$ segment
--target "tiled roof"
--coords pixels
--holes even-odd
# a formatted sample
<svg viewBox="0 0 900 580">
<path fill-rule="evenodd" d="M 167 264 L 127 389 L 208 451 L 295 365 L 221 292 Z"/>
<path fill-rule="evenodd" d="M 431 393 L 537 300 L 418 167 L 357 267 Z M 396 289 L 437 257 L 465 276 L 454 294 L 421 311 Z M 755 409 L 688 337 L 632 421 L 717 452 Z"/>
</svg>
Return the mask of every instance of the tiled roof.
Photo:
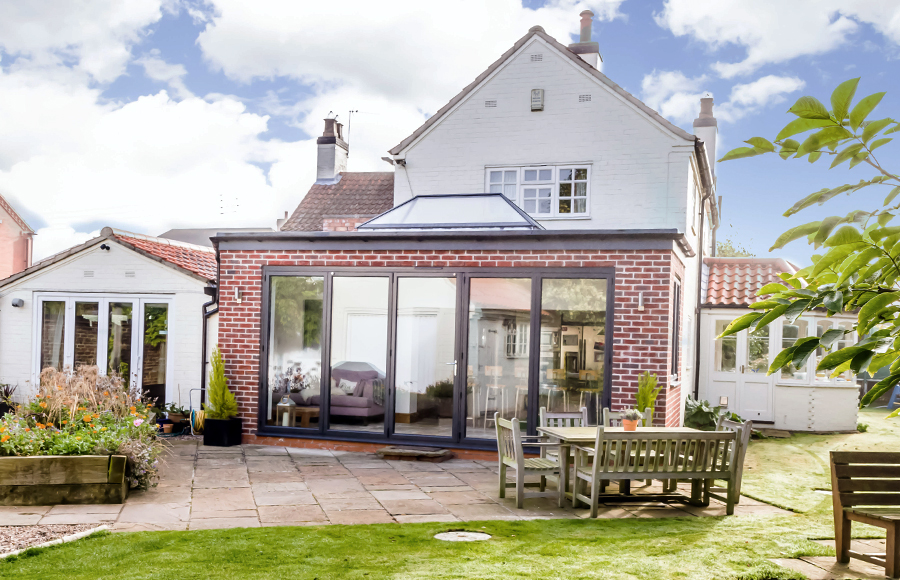
<svg viewBox="0 0 900 580">
<path fill-rule="evenodd" d="M 20 227 L 23 230 L 27 233 L 34 233 L 34 231 L 18 214 L 2 195 L 0 195 L 0 205 Z"/>
<path fill-rule="evenodd" d="M 281 227 L 281 231 L 322 231 L 324 217 L 373 217 L 393 208 L 393 196 L 394 172 L 342 172 L 338 182 L 332 185 L 314 184 L 293 213 Z"/>
<path fill-rule="evenodd" d="M 757 291 L 770 282 L 782 282 L 778 274 L 787 272 L 793 274 L 799 270 L 794 265 L 780 258 L 732 258 L 713 257 L 704 259 L 705 280 L 704 289 L 704 304 L 712 306 L 746 306 L 761 299 L 755 295 Z"/>
<path fill-rule="evenodd" d="M 115 239 L 198 275 L 207 280 L 215 281 L 217 277 L 217 266 L 215 249 L 162 238 L 131 233 L 120 230 L 113 230 L 113 235 Z"/>
</svg>

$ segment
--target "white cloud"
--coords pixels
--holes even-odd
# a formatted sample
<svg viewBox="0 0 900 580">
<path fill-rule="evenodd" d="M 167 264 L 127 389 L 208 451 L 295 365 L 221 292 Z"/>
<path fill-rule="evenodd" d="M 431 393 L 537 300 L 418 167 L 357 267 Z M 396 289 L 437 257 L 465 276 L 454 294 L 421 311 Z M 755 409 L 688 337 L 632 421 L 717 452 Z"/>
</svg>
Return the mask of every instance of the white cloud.
<svg viewBox="0 0 900 580">
<path fill-rule="evenodd" d="M 39 63 L 74 62 L 77 69 L 87 73 L 100 82 L 110 82 L 122 73 L 131 57 L 131 47 L 140 40 L 144 29 L 161 18 L 163 11 L 172 7 L 173 0 L 92 0 L 88 1 L 58 0 L 47 2 L 36 2 L 32 0 L 4 0 L 0 5 L 0 49 L 11 55 L 18 55 Z"/>
<path fill-rule="evenodd" d="M 749 83 L 734 85 L 731 90 L 729 101 L 718 108 L 716 116 L 726 121 L 734 122 L 763 108 L 786 101 L 786 95 L 800 90 L 805 87 L 805 82 L 801 79 L 794 77 L 768 75 Z"/>
<path fill-rule="evenodd" d="M 186 86 L 183 79 L 187 73 L 186 68 L 180 64 L 169 64 L 160 57 L 160 51 L 153 48 L 150 52 L 135 60 L 134 63 L 143 67 L 146 76 L 152 80 L 165 83 L 170 87 L 174 94 L 180 98 L 185 98 L 193 96 Z"/>
<path fill-rule="evenodd" d="M 655 71 L 645 76 L 642 81 L 642 99 L 647 105 L 656 110 L 665 118 L 675 123 L 685 123 L 695 118 L 699 112 L 699 101 L 701 97 L 713 95 L 702 88 L 708 83 L 708 78 L 704 75 L 690 79 L 680 71 Z"/>
<path fill-rule="evenodd" d="M 695 0 L 666 0 L 663 11 L 655 16 L 657 23 L 678 36 L 689 36 L 717 50 L 730 44 L 746 48 L 746 58 L 739 62 L 718 62 L 713 65 L 714 71 L 726 78 L 752 73 L 763 65 L 784 62 L 800 56 L 822 54 L 843 46 L 858 29 L 860 23 L 869 24 L 891 41 L 900 44 L 900 4 L 881 0 L 778 0 L 719 0 L 715 2 L 699 2 Z"/>
</svg>

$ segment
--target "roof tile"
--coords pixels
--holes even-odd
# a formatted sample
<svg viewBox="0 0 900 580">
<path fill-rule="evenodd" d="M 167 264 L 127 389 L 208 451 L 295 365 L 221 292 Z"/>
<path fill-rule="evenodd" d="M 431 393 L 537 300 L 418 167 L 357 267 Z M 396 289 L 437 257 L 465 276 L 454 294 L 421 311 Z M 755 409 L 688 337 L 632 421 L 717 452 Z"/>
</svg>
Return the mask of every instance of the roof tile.
<svg viewBox="0 0 900 580">
<path fill-rule="evenodd" d="M 780 258 L 729 258 L 713 257 L 704 259 L 704 269 L 708 270 L 706 277 L 706 285 L 704 305 L 713 306 L 737 306 L 744 307 L 758 301 L 757 291 L 769 283 L 782 281 L 777 275 L 783 273 L 795 273 L 799 270 L 792 264 Z"/>
<path fill-rule="evenodd" d="M 332 185 L 314 184 L 290 217 L 281 227 L 281 231 L 323 231 L 323 221 L 326 216 L 337 217 L 360 216 L 373 217 L 393 208 L 394 172 L 343 172 L 339 181 Z"/>
<path fill-rule="evenodd" d="M 216 254 L 214 248 L 208 248 L 157 238 L 152 238 L 148 236 L 132 237 L 117 231 L 115 238 L 124 243 L 160 258 L 177 266 L 212 281 L 217 280 L 217 269 Z"/>
</svg>

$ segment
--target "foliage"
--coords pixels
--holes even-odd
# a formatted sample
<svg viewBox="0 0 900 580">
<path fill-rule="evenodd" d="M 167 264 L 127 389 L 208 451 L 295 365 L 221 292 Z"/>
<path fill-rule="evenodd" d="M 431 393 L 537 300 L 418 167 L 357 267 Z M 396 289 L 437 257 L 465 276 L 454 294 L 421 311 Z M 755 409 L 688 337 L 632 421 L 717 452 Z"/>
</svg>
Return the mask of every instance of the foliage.
<svg viewBox="0 0 900 580">
<path fill-rule="evenodd" d="M 174 414 L 189 415 L 190 411 L 186 408 L 179 405 L 177 405 L 173 402 L 168 405 L 165 409 L 166 413 Z"/>
<path fill-rule="evenodd" d="M 453 390 L 454 384 L 452 379 L 444 379 L 436 382 L 426 388 L 426 395 L 431 398 L 451 398 L 453 395 Z"/>
<path fill-rule="evenodd" d="M 158 463 L 157 459 L 162 450 L 162 445 L 157 438 L 157 426 L 147 420 L 149 406 L 141 401 L 138 391 L 130 387 L 117 375 L 101 376 L 97 367 L 82 366 L 76 371 L 47 368 L 40 374 L 40 389 L 34 399 L 16 407 L 14 412 L 0 419 L 0 456 L 71 455 L 101 455 L 118 454 L 127 456 L 126 478 L 132 488 L 146 489 L 156 484 Z"/>
<path fill-rule="evenodd" d="M 639 377 L 638 386 L 638 390 L 636 394 L 636 409 L 642 413 L 649 408 L 651 411 L 651 418 L 655 407 L 655 402 L 662 388 L 662 385 L 657 386 L 658 380 L 657 374 L 652 375 L 647 371 Z"/>
<path fill-rule="evenodd" d="M 144 342 L 155 348 L 161 343 L 165 342 L 167 338 L 167 323 L 168 307 L 164 305 L 162 306 L 154 306 L 149 304 L 145 306 L 146 321 L 144 336 Z"/>
<path fill-rule="evenodd" d="M 324 279 L 320 277 L 278 276 L 272 278 L 271 290 L 273 299 L 273 310 L 275 341 L 284 348 L 318 348 L 321 339 L 323 312 Z"/>
<path fill-rule="evenodd" d="M 0 403 L 6 403 L 11 405 L 13 402 L 13 397 L 19 385 L 0 384 Z"/>
<path fill-rule="evenodd" d="M 801 367 L 816 349 L 835 350 L 820 358 L 816 371 L 832 371 L 832 378 L 848 371 L 857 374 L 863 371 L 873 374 L 886 366 L 890 372 L 859 401 L 861 407 L 873 402 L 900 382 L 900 266 L 900 227 L 889 225 L 900 205 L 894 201 L 900 192 L 900 177 L 884 168 L 875 156 L 875 150 L 893 140 L 888 135 L 900 130 L 900 123 L 890 118 L 867 120 L 885 93 L 875 93 L 852 104 L 859 78 L 841 83 L 830 96 L 831 111 L 813 96 L 801 97 L 789 111 L 797 117 L 780 131 L 773 142 L 761 137 L 754 137 L 745 142 L 751 146 L 731 150 L 721 161 L 777 152 L 784 159 L 806 157 L 811 164 L 823 157 L 832 159 L 830 169 L 848 162 L 850 169 L 863 163 L 875 174 L 859 181 L 817 191 L 796 202 L 784 215 L 791 216 L 810 206 L 823 203 L 842 193 L 850 194 L 871 188 L 889 188 L 881 208 L 855 210 L 844 216 L 833 216 L 791 228 L 777 239 L 771 249 L 777 249 L 794 240 L 804 238 L 823 253 L 812 255 L 813 264 L 793 275 L 781 274 L 783 283 L 768 283 L 757 294 L 768 298 L 751 306 L 755 311 L 733 321 L 721 335 L 726 336 L 747 328 L 760 329 L 782 316 L 789 322 L 814 309 L 826 310 L 829 316 L 843 312 L 856 313 L 857 344 L 839 344 L 851 330 L 833 328 L 820 337 L 803 337 L 777 355 L 769 368 L 769 375 L 785 367 Z M 802 142 L 791 137 L 808 134 Z"/>
<path fill-rule="evenodd" d="M 643 419 L 642 413 L 636 409 L 628 409 L 624 410 L 622 416 L 623 420 L 635 421 Z"/>
<path fill-rule="evenodd" d="M 721 407 L 717 406 L 713 407 L 707 400 L 695 400 L 689 394 L 685 401 L 684 426 L 705 431 L 711 431 L 715 430 L 718 419 L 722 412 Z M 730 412 L 725 414 L 727 419 L 738 422 L 742 422 L 742 420 L 736 413 Z"/>
<path fill-rule="evenodd" d="M 865 423 L 858 423 L 857 426 L 857 431 L 860 433 L 864 433 L 868 431 L 868 429 L 869 425 Z"/>
<path fill-rule="evenodd" d="M 213 353 L 211 361 L 211 369 L 209 377 L 209 403 L 206 407 L 206 419 L 227 419 L 238 415 L 236 400 L 234 394 L 230 392 L 227 385 L 228 381 L 224 371 L 224 360 L 218 347 L 216 347 Z"/>
<path fill-rule="evenodd" d="M 755 254 L 746 249 L 742 244 L 733 242 L 730 238 L 723 241 L 717 241 L 716 246 L 716 257 L 755 257 Z"/>
</svg>

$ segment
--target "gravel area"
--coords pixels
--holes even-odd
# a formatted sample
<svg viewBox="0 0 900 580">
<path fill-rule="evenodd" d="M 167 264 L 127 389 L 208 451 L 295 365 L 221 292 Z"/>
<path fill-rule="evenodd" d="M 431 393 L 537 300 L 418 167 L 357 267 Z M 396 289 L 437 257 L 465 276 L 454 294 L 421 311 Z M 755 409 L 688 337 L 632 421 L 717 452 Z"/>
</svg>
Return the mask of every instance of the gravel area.
<svg viewBox="0 0 900 580">
<path fill-rule="evenodd" d="M 77 524 L 67 525 L 59 524 L 54 525 L 12 526 L 0 526 L 0 554 L 22 549 L 93 528 L 98 524 Z"/>
</svg>

